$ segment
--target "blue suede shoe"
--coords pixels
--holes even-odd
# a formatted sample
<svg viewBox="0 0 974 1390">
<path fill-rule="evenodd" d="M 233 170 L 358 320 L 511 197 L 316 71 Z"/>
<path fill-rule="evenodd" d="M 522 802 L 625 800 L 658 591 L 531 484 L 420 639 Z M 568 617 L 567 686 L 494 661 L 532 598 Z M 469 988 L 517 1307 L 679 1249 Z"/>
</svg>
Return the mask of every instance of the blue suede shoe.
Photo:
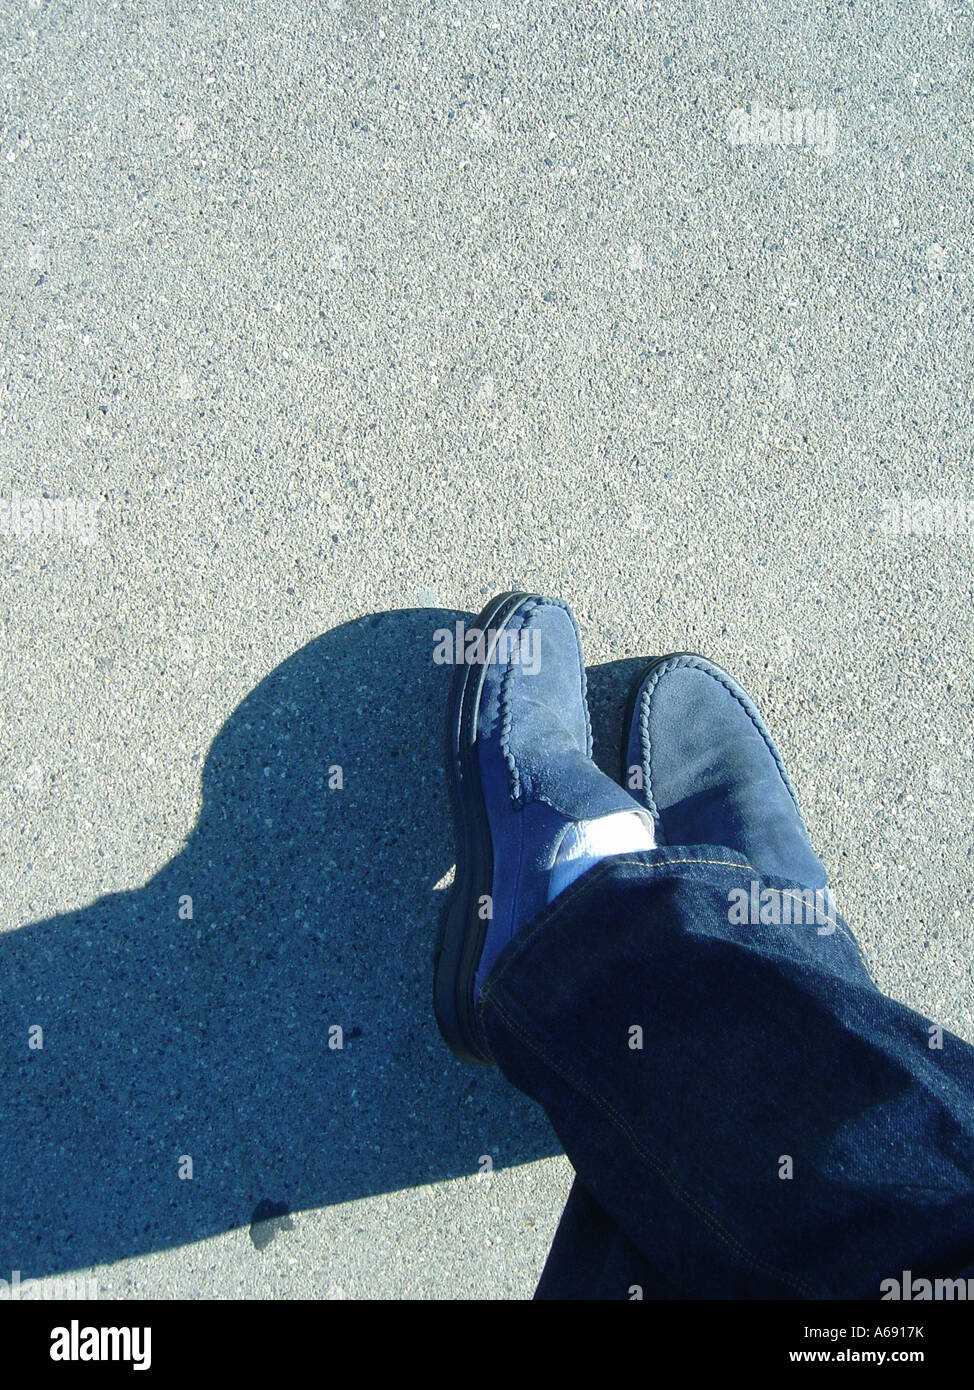
<svg viewBox="0 0 974 1390">
<path fill-rule="evenodd" d="M 451 1050 L 463 1060 L 490 1064 L 490 1058 L 475 1009 L 481 988 L 507 942 L 547 906 L 550 876 L 562 839 L 575 824 L 621 811 L 643 813 L 643 808 L 593 764 L 584 667 L 577 626 L 569 608 L 563 602 L 514 592 L 494 598 L 463 638 L 470 663 L 456 666 L 447 717 L 447 771 L 455 829 L 457 864 L 454 884 L 444 908 L 434 959 L 434 1004 L 438 1025 Z"/>
<path fill-rule="evenodd" d="M 634 683 L 623 731 L 622 782 L 653 816 L 657 844 L 725 846 L 741 854 L 763 875 L 777 875 L 803 887 L 817 889 L 826 887 L 825 869 L 813 851 L 794 792 L 772 738 L 749 696 L 725 671 L 703 657 L 684 652 L 656 659 Z"/>
</svg>

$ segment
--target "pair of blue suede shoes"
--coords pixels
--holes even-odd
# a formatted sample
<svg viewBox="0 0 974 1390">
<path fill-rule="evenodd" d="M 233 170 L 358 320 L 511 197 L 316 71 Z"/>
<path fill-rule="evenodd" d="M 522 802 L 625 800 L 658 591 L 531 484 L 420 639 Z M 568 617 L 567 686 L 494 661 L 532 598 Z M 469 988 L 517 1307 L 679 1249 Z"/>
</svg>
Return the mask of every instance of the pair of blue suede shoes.
<svg viewBox="0 0 974 1390">
<path fill-rule="evenodd" d="M 476 621 L 479 645 L 473 662 L 456 666 L 447 715 L 447 771 L 456 836 L 456 877 L 444 908 L 434 958 L 434 1006 L 439 1027 L 452 1051 L 466 1062 L 491 1063 L 476 1008 L 481 989 L 505 946 L 547 906 L 552 872 L 564 838 L 577 824 L 622 812 L 649 813 L 657 845 L 719 845 L 740 853 L 760 874 L 781 876 L 804 888 L 824 889 L 826 872 L 813 851 L 792 788 L 771 737 L 750 698 L 727 673 L 703 657 L 683 653 L 657 659 L 636 679 L 629 702 L 622 743 L 622 782 L 643 784 L 632 795 L 594 764 L 580 632 L 567 604 L 519 592 L 494 597 Z M 641 779 L 627 776 L 632 767 L 641 768 Z"/>
</svg>

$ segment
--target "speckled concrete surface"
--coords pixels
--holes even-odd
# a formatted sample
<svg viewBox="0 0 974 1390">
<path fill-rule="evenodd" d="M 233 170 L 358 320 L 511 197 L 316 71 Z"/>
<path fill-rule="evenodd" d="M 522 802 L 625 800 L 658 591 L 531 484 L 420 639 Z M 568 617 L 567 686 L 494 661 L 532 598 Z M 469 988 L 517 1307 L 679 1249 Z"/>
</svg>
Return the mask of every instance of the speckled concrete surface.
<svg viewBox="0 0 974 1390">
<path fill-rule="evenodd" d="M 429 662 L 432 629 L 512 586 L 558 595 L 575 605 L 591 663 L 601 754 L 609 761 L 625 661 L 670 649 L 703 650 L 747 684 L 779 740 L 815 839 L 882 986 L 972 1040 L 972 535 L 888 533 L 884 499 L 972 497 L 972 31 L 970 6 L 627 5 L 537 6 L 54 3 L 0 6 L 2 335 L 0 574 L 2 942 L 8 1041 L 45 1026 L 33 1091 L 11 1101 L 1 1141 L 5 1188 L 0 1267 L 36 1277 L 92 1268 L 104 1296 L 529 1297 L 571 1177 L 544 1119 L 494 1077 L 465 1073 L 443 1050 L 428 1011 L 428 962 L 438 895 L 453 860 L 437 742 L 444 674 Z M 729 114 L 752 107 L 832 113 L 836 144 L 730 141 Z M 92 534 L 14 534 L 13 498 L 98 502 Z M 248 1228 L 261 1200 L 291 1208 L 255 1239 Z M 181 1154 L 194 1158 L 193 1181 L 176 1178 Z"/>
</svg>

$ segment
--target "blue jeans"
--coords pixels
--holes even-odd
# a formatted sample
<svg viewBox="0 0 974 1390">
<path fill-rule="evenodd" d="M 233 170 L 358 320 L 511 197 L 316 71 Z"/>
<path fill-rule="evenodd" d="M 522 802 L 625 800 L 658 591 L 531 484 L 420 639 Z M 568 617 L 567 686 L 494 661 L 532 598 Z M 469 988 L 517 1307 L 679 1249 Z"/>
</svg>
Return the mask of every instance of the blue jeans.
<svg viewBox="0 0 974 1390">
<path fill-rule="evenodd" d="M 578 1175 L 535 1297 L 542 1298 L 698 1298 L 881 1299 L 887 1278 L 974 1278 L 974 1047 L 878 991 L 847 924 L 838 915 L 797 926 L 755 920 L 735 924 L 734 890 L 749 889 L 755 874 L 735 852 L 713 846 L 667 847 L 603 861 L 577 880 L 508 945 L 487 982 L 479 1004 L 491 1051 L 508 1080 L 544 1107 Z M 759 889 L 790 890 L 785 880 L 763 879 Z"/>
</svg>

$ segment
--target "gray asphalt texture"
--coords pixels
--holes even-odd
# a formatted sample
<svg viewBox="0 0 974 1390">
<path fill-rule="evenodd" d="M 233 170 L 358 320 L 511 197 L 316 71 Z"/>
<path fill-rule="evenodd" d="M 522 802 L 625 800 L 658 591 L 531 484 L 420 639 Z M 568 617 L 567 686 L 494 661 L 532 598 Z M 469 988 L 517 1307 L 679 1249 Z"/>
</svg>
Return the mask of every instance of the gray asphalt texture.
<svg viewBox="0 0 974 1390">
<path fill-rule="evenodd" d="M 29 1027 L 45 1028 L 29 1085 L 4 1096 L 0 1277 L 93 1273 L 101 1296 L 528 1298 L 538 1277 L 572 1174 L 544 1117 L 495 1074 L 462 1069 L 443 1048 L 429 1009 L 429 950 L 454 855 L 439 747 L 448 672 L 431 664 L 432 633 L 510 587 L 560 596 L 574 605 L 591 667 L 598 756 L 614 772 L 621 700 L 638 657 L 701 650 L 745 683 L 774 732 L 839 900 L 883 988 L 972 1041 L 972 535 L 886 532 L 884 499 L 972 497 L 972 26 L 970 5 L 614 5 L 123 4 L 32 1 L 0 6 L 2 345 L 0 496 L 98 501 L 94 536 L 0 534 L 2 972 L 7 1071 L 21 1065 Z M 835 113 L 836 146 L 730 143 L 728 113 L 752 104 Z"/>
</svg>

